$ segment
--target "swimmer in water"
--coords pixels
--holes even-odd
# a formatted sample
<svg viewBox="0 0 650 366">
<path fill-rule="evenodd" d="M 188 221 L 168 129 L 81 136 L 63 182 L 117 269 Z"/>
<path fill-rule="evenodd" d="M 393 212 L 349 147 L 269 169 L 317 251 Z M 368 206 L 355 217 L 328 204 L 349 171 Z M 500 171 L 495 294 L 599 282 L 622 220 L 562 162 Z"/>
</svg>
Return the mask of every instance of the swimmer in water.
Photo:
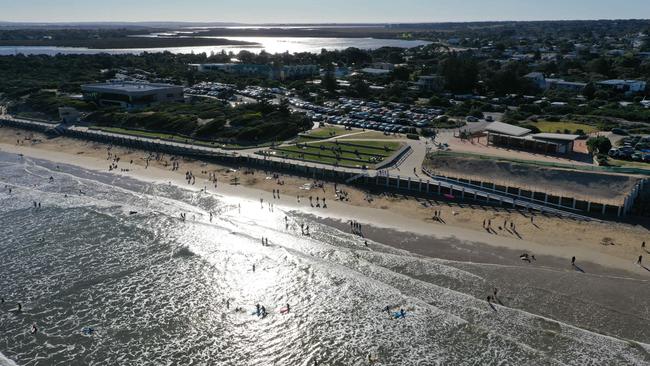
<svg viewBox="0 0 650 366">
<path fill-rule="evenodd" d="M 33 323 L 31 327 L 31 334 L 36 334 L 38 331 L 38 327 L 37 329 L 36 323 Z"/>
</svg>

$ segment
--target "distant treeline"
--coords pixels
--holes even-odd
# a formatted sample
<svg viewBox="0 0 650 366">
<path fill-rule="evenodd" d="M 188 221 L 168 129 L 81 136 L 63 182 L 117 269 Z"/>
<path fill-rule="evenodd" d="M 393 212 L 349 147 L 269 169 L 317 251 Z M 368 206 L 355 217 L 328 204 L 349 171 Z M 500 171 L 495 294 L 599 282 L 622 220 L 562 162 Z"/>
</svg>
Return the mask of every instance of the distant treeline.
<svg viewBox="0 0 650 366">
<path fill-rule="evenodd" d="M 222 39 L 166 37 L 137 37 L 154 31 L 159 32 L 166 31 L 161 29 L 153 29 L 148 31 L 128 29 L 26 29 L 24 30 L 0 30 L 0 46 L 43 46 L 66 47 L 80 47 L 96 49 L 113 49 L 150 48 L 206 46 L 231 45 L 255 45 L 255 43 Z"/>
</svg>

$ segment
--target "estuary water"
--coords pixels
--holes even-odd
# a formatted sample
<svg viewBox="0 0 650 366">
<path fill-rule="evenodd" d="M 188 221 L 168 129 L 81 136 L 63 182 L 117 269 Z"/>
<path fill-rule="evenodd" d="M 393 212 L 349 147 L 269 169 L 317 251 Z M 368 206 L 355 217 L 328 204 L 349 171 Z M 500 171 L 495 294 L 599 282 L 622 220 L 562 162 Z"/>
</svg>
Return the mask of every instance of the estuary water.
<svg viewBox="0 0 650 366">
<path fill-rule="evenodd" d="M 165 184 L 154 184 L 0 152 L 0 295 L 6 301 L 0 305 L 0 365 L 46 365 L 369 365 L 368 357 L 378 365 L 647 365 L 649 345 L 598 334 L 527 312 L 496 305 L 494 309 L 471 293 L 473 288 L 485 286 L 487 279 L 446 260 L 424 257 L 371 241 L 367 247 L 361 238 L 293 213 L 253 201 L 194 191 Z M 256 304 L 266 307 L 267 317 L 256 315 Z M 301 235 L 300 224 L 309 225 L 311 236 Z M 29 332 L 33 323 L 39 328 L 36 334 Z M 24 309 L 19 313 L 14 311 L 19 301 Z M 406 317 L 393 317 L 402 308 Z M 268 238 L 269 246 L 261 246 L 262 238 Z M 289 313 L 280 311 L 289 304 Z"/>
<path fill-rule="evenodd" d="M 317 38 L 295 37 L 212 37 L 257 43 L 251 46 L 208 46 L 134 49 L 95 49 L 68 47 L 42 47 L 24 46 L 12 47 L 0 46 L 0 55 L 11 55 L 20 54 L 31 55 L 42 54 L 46 55 L 67 54 L 97 54 L 101 53 L 112 54 L 133 54 L 165 52 L 180 54 L 219 53 L 223 51 L 237 53 L 243 50 L 259 53 L 263 50 L 269 53 L 298 53 L 303 52 L 320 53 L 322 49 L 333 50 L 340 50 L 352 47 L 368 50 L 372 50 L 385 47 L 411 48 L 431 44 L 427 41 L 390 39 L 360 38 Z"/>
</svg>

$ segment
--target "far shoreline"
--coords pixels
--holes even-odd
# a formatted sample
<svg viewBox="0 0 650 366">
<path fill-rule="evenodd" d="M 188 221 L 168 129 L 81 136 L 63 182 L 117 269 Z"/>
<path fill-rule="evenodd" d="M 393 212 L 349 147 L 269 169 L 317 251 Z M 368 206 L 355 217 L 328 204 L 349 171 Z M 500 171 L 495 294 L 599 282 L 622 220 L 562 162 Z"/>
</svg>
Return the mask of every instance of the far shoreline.
<svg viewBox="0 0 650 366">
<path fill-rule="evenodd" d="M 222 46 L 233 46 L 262 47 L 259 43 L 226 39 L 227 38 L 182 38 L 178 37 L 172 38 L 146 37 L 126 37 L 120 38 L 88 40 L 0 40 L 0 47 L 47 47 L 76 48 L 92 50 L 131 49 L 145 49 L 191 47 Z"/>
</svg>

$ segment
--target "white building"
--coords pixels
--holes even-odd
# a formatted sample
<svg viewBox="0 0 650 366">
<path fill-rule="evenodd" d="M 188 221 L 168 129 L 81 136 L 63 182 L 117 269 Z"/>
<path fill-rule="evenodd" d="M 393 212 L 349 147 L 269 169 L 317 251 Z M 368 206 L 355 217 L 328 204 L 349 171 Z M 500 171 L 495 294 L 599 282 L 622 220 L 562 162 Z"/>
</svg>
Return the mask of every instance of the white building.
<svg viewBox="0 0 650 366">
<path fill-rule="evenodd" d="M 602 87 L 608 88 L 628 93 L 637 93 L 645 91 L 647 86 L 645 81 L 637 80 L 629 80 L 613 79 L 599 82 L 598 85 Z"/>
</svg>

